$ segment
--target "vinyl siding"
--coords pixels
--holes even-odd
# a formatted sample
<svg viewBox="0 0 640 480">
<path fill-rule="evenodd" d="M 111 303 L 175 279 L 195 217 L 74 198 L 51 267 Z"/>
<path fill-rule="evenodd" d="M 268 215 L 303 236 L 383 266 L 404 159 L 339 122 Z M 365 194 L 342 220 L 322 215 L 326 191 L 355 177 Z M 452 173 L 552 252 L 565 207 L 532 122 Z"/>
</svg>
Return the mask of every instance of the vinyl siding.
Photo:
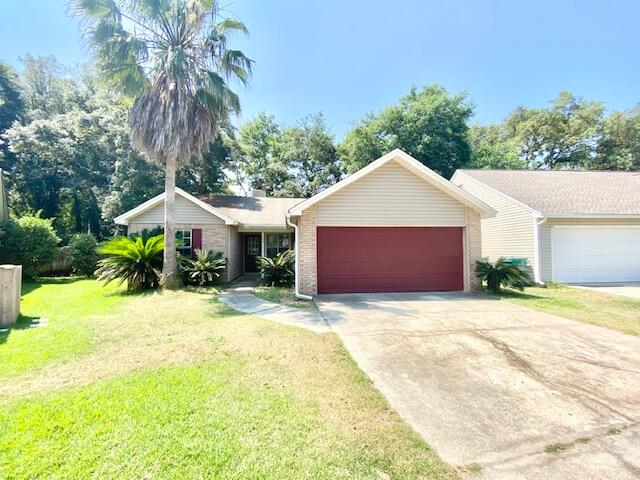
<svg viewBox="0 0 640 480">
<path fill-rule="evenodd" d="M 242 242 L 241 236 L 236 227 L 229 227 L 229 243 L 228 266 L 228 282 L 236 278 L 242 274 L 243 265 L 242 262 Z"/>
<path fill-rule="evenodd" d="M 579 226 L 623 226 L 627 225 L 636 226 L 640 226 L 640 219 L 594 219 L 568 218 L 566 219 L 550 219 L 540 226 L 540 234 L 541 274 L 541 280 L 547 282 L 553 280 L 552 254 L 553 256 L 551 233 L 553 226 L 568 226 L 572 225 Z"/>
<path fill-rule="evenodd" d="M 465 190 L 494 209 L 498 213 L 493 217 L 481 219 L 481 240 L 483 257 L 488 257 L 490 261 L 494 261 L 503 256 L 510 256 L 527 258 L 531 266 L 535 268 L 534 224 L 535 220 L 532 212 L 513 201 L 497 193 L 480 182 L 462 173 L 459 173 L 451 180 Z"/>
<path fill-rule="evenodd" d="M 196 205 L 192 202 L 179 195 L 176 195 L 175 216 L 175 223 L 224 224 L 224 221 L 211 213 Z M 164 221 L 164 202 L 130 219 L 130 223 L 137 223 L 163 225 Z"/>
<path fill-rule="evenodd" d="M 455 199 L 393 161 L 382 166 L 365 176 L 321 201 L 317 205 L 317 225 L 384 226 L 404 225 L 465 226 L 465 207 Z"/>
</svg>

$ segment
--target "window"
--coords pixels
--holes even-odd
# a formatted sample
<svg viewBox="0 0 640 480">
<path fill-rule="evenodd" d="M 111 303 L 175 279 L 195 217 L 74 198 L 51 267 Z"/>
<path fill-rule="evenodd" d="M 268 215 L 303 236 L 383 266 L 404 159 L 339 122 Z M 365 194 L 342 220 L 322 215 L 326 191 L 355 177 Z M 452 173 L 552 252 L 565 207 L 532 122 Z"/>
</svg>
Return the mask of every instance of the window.
<svg viewBox="0 0 640 480">
<path fill-rule="evenodd" d="M 177 230 L 176 233 L 177 251 L 183 255 L 190 256 L 192 252 L 192 230 Z"/>
<path fill-rule="evenodd" d="M 278 254 L 285 251 L 290 249 L 290 238 L 288 233 L 279 233 L 277 234 L 267 234 L 266 239 L 266 253 L 267 257 L 274 257 Z"/>
</svg>

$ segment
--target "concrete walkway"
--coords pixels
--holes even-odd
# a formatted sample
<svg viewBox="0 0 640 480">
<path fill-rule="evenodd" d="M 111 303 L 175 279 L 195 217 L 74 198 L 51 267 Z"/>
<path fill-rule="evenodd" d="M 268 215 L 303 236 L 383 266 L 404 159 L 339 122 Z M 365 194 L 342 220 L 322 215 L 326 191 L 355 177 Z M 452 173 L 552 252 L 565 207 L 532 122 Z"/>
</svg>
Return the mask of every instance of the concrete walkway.
<svg viewBox="0 0 640 480">
<path fill-rule="evenodd" d="M 230 286 L 218 295 L 218 299 L 224 304 L 232 308 L 241 312 L 254 315 L 276 322 L 284 324 L 303 328 L 320 333 L 329 332 L 330 328 L 318 311 L 311 311 L 280 305 L 260 299 L 251 292 L 255 284 L 246 279 L 240 279 L 240 281 L 232 283 Z"/>
</svg>

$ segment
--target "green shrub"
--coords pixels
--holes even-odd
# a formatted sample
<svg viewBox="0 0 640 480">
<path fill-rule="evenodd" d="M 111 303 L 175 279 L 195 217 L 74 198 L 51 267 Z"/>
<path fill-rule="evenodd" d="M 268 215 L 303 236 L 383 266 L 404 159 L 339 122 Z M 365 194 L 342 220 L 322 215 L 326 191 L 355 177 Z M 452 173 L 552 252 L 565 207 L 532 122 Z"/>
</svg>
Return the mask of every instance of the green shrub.
<svg viewBox="0 0 640 480">
<path fill-rule="evenodd" d="M 57 246 L 60 240 L 52 226 L 52 219 L 43 219 L 37 214 L 33 216 L 24 216 L 18 219 L 10 219 L 0 224 L 0 250 L 3 251 L 4 261 L 22 265 L 24 276 L 33 277 L 38 273 L 39 268 L 43 267 L 52 262 L 56 256 Z"/>
<path fill-rule="evenodd" d="M 212 283 L 220 276 L 220 272 L 226 268 L 226 260 L 222 252 L 205 251 L 197 248 L 194 252 L 194 258 L 180 256 L 179 259 L 182 272 L 185 278 L 185 283 L 196 283 L 201 286 L 208 285 Z"/>
<path fill-rule="evenodd" d="M 128 236 L 130 239 L 134 240 L 138 237 L 142 238 L 143 242 L 146 242 L 149 238 L 163 234 L 163 228 L 159 226 L 149 229 L 145 228 L 137 232 L 129 233 Z"/>
<path fill-rule="evenodd" d="M 156 235 L 145 241 L 140 237 L 133 239 L 126 237 L 117 237 L 109 241 L 100 249 L 100 253 L 108 256 L 98 262 L 99 267 L 95 273 L 100 281 L 105 281 L 105 285 L 115 280 L 120 285 L 126 281 L 128 289 L 149 288 L 155 288 L 159 286 L 162 266 L 162 259 L 164 247 L 164 235 Z"/>
<path fill-rule="evenodd" d="M 74 273 L 87 276 L 91 276 L 96 269 L 98 258 L 97 243 L 92 234 L 76 234 L 71 240 L 69 244 L 69 256 L 71 267 Z"/>
<path fill-rule="evenodd" d="M 502 287 L 514 288 L 518 290 L 522 290 L 533 283 L 529 268 L 506 261 L 502 256 L 493 264 L 486 259 L 481 260 L 476 262 L 475 272 L 477 277 L 487 284 L 487 288 L 493 293 L 499 293 Z"/>
<path fill-rule="evenodd" d="M 262 277 L 262 284 L 269 286 L 288 287 L 292 285 L 294 280 L 295 254 L 293 250 L 287 250 L 279 254 L 272 258 L 266 257 L 257 257 L 257 259 Z"/>
</svg>

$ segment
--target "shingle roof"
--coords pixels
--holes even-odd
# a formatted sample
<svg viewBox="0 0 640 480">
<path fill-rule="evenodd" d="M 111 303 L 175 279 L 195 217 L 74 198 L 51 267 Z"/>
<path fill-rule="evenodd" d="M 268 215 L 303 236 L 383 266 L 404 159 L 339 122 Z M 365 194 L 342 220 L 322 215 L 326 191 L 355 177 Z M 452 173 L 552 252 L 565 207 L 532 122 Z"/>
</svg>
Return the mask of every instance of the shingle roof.
<svg viewBox="0 0 640 480">
<path fill-rule="evenodd" d="M 303 198 L 254 197 L 231 196 L 219 195 L 213 195 L 211 196 L 200 196 L 199 199 L 215 208 L 223 214 L 235 220 L 244 226 L 262 226 L 287 227 L 285 217 L 289 209 L 304 200 Z"/>
<path fill-rule="evenodd" d="M 550 170 L 462 170 L 462 172 L 506 194 L 528 206 L 546 215 L 640 215 L 640 172 L 578 171 Z"/>
</svg>

